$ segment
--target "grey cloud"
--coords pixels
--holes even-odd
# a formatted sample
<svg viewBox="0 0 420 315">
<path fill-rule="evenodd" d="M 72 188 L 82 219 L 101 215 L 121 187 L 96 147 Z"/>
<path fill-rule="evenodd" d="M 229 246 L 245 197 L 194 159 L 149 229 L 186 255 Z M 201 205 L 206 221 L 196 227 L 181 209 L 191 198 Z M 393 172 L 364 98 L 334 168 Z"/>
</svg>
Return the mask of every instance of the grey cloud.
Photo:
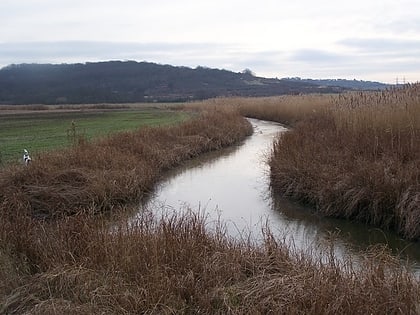
<svg viewBox="0 0 420 315">
<path fill-rule="evenodd" d="M 170 61 L 178 58 L 182 59 L 192 55 L 207 55 L 215 50 L 226 50 L 229 48 L 222 45 L 202 43 L 158 43 L 102 42 L 80 41 L 61 41 L 57 42 L 28 42 L 0 43 L 0 65 L 6 65 L 11 63 L 34 62 L 79 62 L 99 60 L 118 59 L 127 59 L 140 60 L 166 58 Z"/>
<path fill-rule="evenodd" d="M 310 73 L 310 77 L 330 77 L 353 78 L 363 78 L 375 76 L 379 80 L 391 80 L 396 76 L 412 74 L 413 80 L 419 80 L 416 77 L 420 68 L 420 59 L 418 58 L 420 45 L 419 41 L 388 40 L 374 39 L 368 40 L 362 39 L 347 39 L 339 43 L 350 49 L 342 53 L 333 53 L 328 51 L 318 50 L 298 50 L 292 53 L 289 58 L 293 65 L 292 71 L 300 76 L 306 76 L 301 73 Z"/>
<path fill-rule="evenodd" d="M 176 44 L 154 43 L 150 44 L 146 43 L 110 42 L 80 41 L 60 41 L 56 42 L 34 42 L 6 43 L 0 44 L 0 48 L 3 54 L 14 54 L 37 57 L 40 56 L 61 56 L 65 57 L 70 56 L 92 56 L 116 54 L 129 54 L 143 52 L 168 51 L 181 50 L 186 47 L 181 44 Z M 194 45 L 189 44 L 189 48 L 198 49 L 202 49 L 206 46 L 200 44 Z"/>
<path fill-rule="evenodd" d="M 252 65 L 255 67 L 271 67 L 282 61 L 286 56 L 285 52 L 270 50 L 266 51 L 246 52 L 241 52 L 240 55 L 236 57 L 236 63 L 246 68 Z"/>
<path fill-rule="evenodd" d="M 382 30 L 386 32 L 390 32 L 399 35 L 407 33 L 419 33 L 420 31 L 420 18 L 418 17 L 412 17 L 410 18 L 405 18 L 403 19 L 397 18 L 389 21 L 385 21 L 377 22 L 377 27 Z"/>
<path fill-rule="evenodd" d="M 345 47 L 354 48 L 352 52 L 335 53 L 325 50 L 314 50 L 308 49 L 289 52 L 277 50 L 251 51 L 239 45 L 234 45 L 211 43 L 158 43 L 102 42 L 80 41 L 0 43 L 0 67 L 13 63 L 66 63 L 113 60 L 130 60 L 145 61 L 191 67 L 202 66 L 238 71 L 249 68 L 258 75 L 275 77 L 296 76 L 318 78 L 322 77 L 351 78 L 365 78 L 373 74 L 378 80 L 385 77 L 391 79 L 397 75 L 403 75 L 417 71 L 420 67 L 420 60 L 417 53 L 420 43 L 416 41 L 391 41 L 348 39 L 341 42 Z M 388 46 L 394 47 L 394 52 L 398 52 L 397 47 L 408 47 L 413 47 L 404 51 L 404 55 L 391 53 L 380 55 Z"/>
<path fill-rule="evenodd" d="M 390 53 L 395 52 L 399 52 L 420 51 L 420 40 L 411 40 L 388 38 L 350 38 L 337 42 L 340 44 L 349 48 L 355 49 L 361 52 L 382 53 L 386 52 Z"/>
<path fill-rule="evenodd" d="M 371 38 L 369 39 L 361 38 L 344 39 L 339 43 L 352 50 L 351 59 L 355 72 L 357 69 L 379 73 L 392 73 L 399 75 L 407 73 L 411 73 L 417 77 L 412 80 L 419 80 L 418 75 L 420 68 L 420 40 L 412 40 L 388 38 Z"/>
<path fill-rule="evenodd" d="M 326 51 L 309 49 L 305 49 L 301 50 L 298 50 L 292 53 L 291 57 L 290 55 L 290 60 L 297 62 L 312 63 L 319 63 L 323 64 L 327 63 L 338 62 L 343 61 L 344 57 L 344 56 L 334 53 Z"/>
</svg>

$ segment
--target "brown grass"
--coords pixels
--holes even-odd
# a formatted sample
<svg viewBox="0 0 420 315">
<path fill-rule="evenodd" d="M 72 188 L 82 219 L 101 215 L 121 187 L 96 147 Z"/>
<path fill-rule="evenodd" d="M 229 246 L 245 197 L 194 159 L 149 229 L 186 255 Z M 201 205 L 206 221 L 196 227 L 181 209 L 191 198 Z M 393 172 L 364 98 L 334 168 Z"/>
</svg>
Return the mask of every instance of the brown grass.
<svg viewBox="0 0 420 315">
<path fill-rule="evenodd" d="M 163 171 L 199 154 L 237 142 L 250 132 L 249 125 L 233 112 L 215 113 L 211 111 L 177 127 L 141 129 L 136 133 L 126 133 L 95 143 L 83 143 L 67 151 L 45 155 L 28 168 L 14 166 L 1 170 L 0 183 L 0 314 L 418 314 L 420 310 L 420 285 L 418 279 L 380 247 L 366 253 L 366 258 L 356 264 L 349 259 L 342 264 L 334 257 L 332 248 L 326 252 L 327 262 L 306 253 L 295 252 L 265 231 L 265 241 L 260 245 L 230 239 L 224 232 L 223 226 L 210 230 L 203 216 L 189 212 L 182 214 L 157 216 L 145 211 L 136 223 L 129 224 L 119 218 L 128 211 L 123 204 L 141 198 L 152 187 Z M 107 209 L 112 218 L 100 215 Z M 39 216 L 44 216 L 55 220 L 39 220 Z"/>
<path fill-rule="evenodd" d="M 219 98 L 200 102 L 184 104 L 184 107 L 190 109 L 203 110 L 203 108 L 212 109 L 225 109 L 236 110 L 244 116 L 265 120 L 276 121 L 291 126 L 306 118 L 314 115 L 321 114 L 335 102 L 339 95 L 312 94 L 312 95 L 268 97 L 254 98 L 237 97 L 225 98 Z"/>
<path fill-rule="evenodd" d="M 0 313 L 7 314 L 236 314 L 415 314 L 419 311 L 420 287 L 418 281 L 385 252 L 375 249 L 366 254 L 366 259 L 356 268 L 348 261 L 346 265 L 340 265 L 331 254 L 329 261 L 322 263 L 314 257 L 293 252 L 276 240 L 267 232 L 264 244 L 258 247 L 246 242 L 233 241 L 226 237 L 222 228 L 212 232 L 207 231 L 205 219 L 190 212 L 182 215 L 168 215 L 158 218 L 146 212 L 136 224 L 114 224 L 111 230 L 108 222 L 88 215 L 78 215 L 51 223 L 22 218 L 12 224 L 6 224 L 2 220 L 0 233 L 3 246 L 0 253 L 8 256 L 7 264 L 2 266 L 0 289 Z"/>
<path fill-rule="evenodd" d="M 275 145 L 270 163 L 272 184 L 279 193 L 292 197 L 314 206 L 319 212 L 329 216 L 341 217 L 363 221 L 387 229 L 394 229 L 404 237 L 415 240 L 420 238 L 420 83 L 388 91 L 369 93 L 351 93 L 333 97 L 329 96 L 322 101 L 322 96 L 316 96 L 311 107 L 307 97 L 285 97 L 283 101 L 273 99 L 266 105 L 258 103 L 242 112 L 247 115 L 293 124 L 294 129 L 281 137 Z M 294 107 L 296 113 L 295 118 L 283 110 L 284 105 L 288 109 Z"/>
<path fill-rule="evenodd" d="M 144 128 L 136 132 L 128 132 L 109 137 L 100 141 L 89 143 L 84 142 L 69 149 L 48 153 L 41 156 L 28 168 L 14 165 L 0 170 L 0 212 L 23 213 L 44 217 L 54 217 L 66 214 L 72 214 L 90 208 L 100 212 L 111 210 L 116 205 L 141 199 L 150 191 L 162 172 L 204 152 L 215 150 L 236 143 L 252 132 L 250 124 L 240 116 L 232 112 L 217 113 L 213 110 L 181 125 L 164 128 Z"/>
</svg>

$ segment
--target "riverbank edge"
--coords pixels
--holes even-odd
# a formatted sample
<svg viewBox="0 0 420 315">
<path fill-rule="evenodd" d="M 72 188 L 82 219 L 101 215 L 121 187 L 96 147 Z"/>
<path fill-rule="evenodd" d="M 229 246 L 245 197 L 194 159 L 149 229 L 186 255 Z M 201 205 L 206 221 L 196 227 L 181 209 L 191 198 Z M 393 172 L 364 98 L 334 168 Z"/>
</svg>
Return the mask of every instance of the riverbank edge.
<svg viewBox="0 0 420 315">
<path fill-rule="evenodd" d="M 82 212 L 86 210 L 97 212 L 109 211 L 120 205 L 142 199 L 153 187 L 163 172 L 203 153 L 220 149 L 237 143 L 253 133 L 252 126 L 247 120 L 236 113 L 224 111 L 213 111 L 199 114 L 198 116 L 178 125 L 165 127 L 148 127 L 130 132 L 124 132 L 95 141 L 89 142 L 79 139 L 79 143 L 72 147 L 47 153 L 37 158 L 28 168 L 21 165 L 11 165 L 0 170 L 0 213 L 24 214 L 45 219 Z"/>
<path fill-rule="evenodd" d="M 406 171 L 396 171 L 402 175 L 393 177 L 394 170 L 401 170 L 405 168 L 405 163 L 397 160 L 358 158 L 360 149 L 353 152 L 341 144 L 346 141 L 337 138 L 335 127 L 328 128 L 331 118 L 324 113 L 310 116 L 292 124 L 280 118 L 274 120 L 271 112 L 265 112 L 248 114 L 243 109 L 245 116 L 280 123 L 290 128 L 288 132 L 279 137 L 274 144 L 268 163 L 270 167 L 270 184 L 275 192 L 312 208 L 321 215 L 348 220 L 354 220 L 387 230 L 391 230 L 407 240 L 420 242 L 420 194 L 416 189 L 415 185 L 405 184 L 405 179 L 416 178 L 415 172 L 410 174 L 409 169 L 414 169 L 412 164 L 408 166 Z M 392 183 L 401 182 L 397 187 Z M 341 158 L 343 163 L 336 161 Z M 349 158 L 343 155 L 354 156 Z"/>
<path fill-rule="evenodd" d="M 315 136 L 307 139 L 298 139 L 301 127 L 305 128 L 305 120 L 291 125 L 281 119 L 274 119 L 265 114 L 245 115 L 246 117 L 265 120 L 279 123 L 288 128 L 288 132 L 278 137 L 274 143 L 268 163 L 270 168 L 270 182 L 273 192 L 312 208 L 314 212 L 327 217 L 337 218 L 347 220 L 354 220 L 387 230 L 391 230 L 407 240 L 416 242 L 420 241 L 420 217 L 413 213 L 420 210 L 416 205 L 418 199 L 415 192 L 410 188 L 406 188 L 400 202 L 395 202 L 391 205 L 384 202 L 374 200 L 375 191 L 363 196 L 367 199 L 372 198 L 372 203 L 364 202 L 368 205 L 363 206 L 364 200 L 353 201 L 347 192 L 358 188 L 351 185 L 340 185 L 340 181 L 336 180 L 339 176 L 339 172 L 329 179 L 319 173 L 321 170 L 334 169 L 334 163 L 318 163 L 316 167 L 309 168 L 305 167 L 298 167 L 306 163 L 302 159 L 297 166 L 296 153 L 288 161 L 287 154 L 291 151 L 297 151 L 290 148 L 307 141 L 315 144 L 317 140 Z M 308 166 L 314 161 L 314 154 L 327 150 L 327 143 L 316 152 L 305 149 L 305 153 L 309 155 L 306 160 Z M 375 203 L 384 205 L 384 214 L 380 214 L 380 208 L 376 206 L 371 215 L 362 215 L 365 210 L 370 211 L 369 206 Z M 322 187 L 321 179 L 328 182 L 325 190 L 320 191 Z M 398 207 L 408 207 L 407 213 L 403 217 L 405 210 Z M 334 210 L 334 208 L 346 209 L 342 212 Z M 288 142 L 281 138 L 294 138 Z M 363 188 L 352 194 L 357 195 Z M 333 193 L 327 196 L 326 191 Z M 370 183 L 373 187 L 376 183 Z"/>
</svg>

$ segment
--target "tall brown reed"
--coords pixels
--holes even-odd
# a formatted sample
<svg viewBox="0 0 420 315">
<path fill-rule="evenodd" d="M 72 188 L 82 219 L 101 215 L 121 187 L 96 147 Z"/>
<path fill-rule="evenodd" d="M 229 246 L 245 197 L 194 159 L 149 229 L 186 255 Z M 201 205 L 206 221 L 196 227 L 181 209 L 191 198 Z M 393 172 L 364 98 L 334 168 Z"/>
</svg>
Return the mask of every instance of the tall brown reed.
<svg viewBox="0 0 420 315">
<path fill-rule="evenodd" d="M 279 139 L 275 145 L 270 163 L 272 183 L 280 193 L 284 194 L 314 205 L 318 211 L 326 215 L 360 220 L 387 229 L 394 229 L 407 238 L 416 239 L 420 236 L 420 86 L 416 84 L 384 92 L 347 94 L 339 96 L 326 110 L 317 115 L 309 115 L 296 125 L 294 129 Z"/>
<path fill-rule="evenodd" d="M 287 95 L 275 97 L 247 98 L 243 97 L 220 98 L 199 102 L 186 104 L 184 107 L 197 110 L 210 109 L 224 109 L 228 108 L 232 110 L 236 110 L 244 116 L 260 119 L 274 121 L 289 125 L 293 125 L 307 117 L 311 117 L 316 114 L 322 113 L 327 108 L 334 103 L 338 96 L 332 95 L 311 94 L 307 95 L 291 96 Z"/>
</svg>

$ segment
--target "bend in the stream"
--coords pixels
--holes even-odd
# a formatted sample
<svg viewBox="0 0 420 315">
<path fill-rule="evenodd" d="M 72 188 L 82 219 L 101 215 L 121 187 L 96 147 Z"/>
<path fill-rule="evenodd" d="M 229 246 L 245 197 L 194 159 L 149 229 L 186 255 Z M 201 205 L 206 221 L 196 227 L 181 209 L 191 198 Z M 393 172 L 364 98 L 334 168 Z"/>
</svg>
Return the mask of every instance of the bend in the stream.
<svg viewBox="0 0 420 315">
<path fill-rule="evenodd" d="M 378 244 L 385 244 L 396 254 L 403 258 L 408 257 L 415 265 L 416 270 L 420 271 L 420 242 L 410 242 L 403 240 L 394 233 L 385 231 L 357 222 L 321 217 L 308 208 L 281 197 L 270 190 L 268 168 L 266 159 L 275 138 L 287 129 L 278 123 L 250 119 L 255 132 L 240 145 L 204 155 L 169 173 L 167 178 L 157 187 L 152 197 L 141 207 L 153 210 L 178 211 L 188 208 L 206 212 L 209 221 L 224 223 L 230 236 L 239 237 L 250 234 L 257 239 L 261 237 L 261 232 L 267 225 L 273 234 L 298 249 L 314 253 L 334 238 L 334 251 L 337 256 L 354 256 L 356 260 L 359 251 Z"/>
</svg>

